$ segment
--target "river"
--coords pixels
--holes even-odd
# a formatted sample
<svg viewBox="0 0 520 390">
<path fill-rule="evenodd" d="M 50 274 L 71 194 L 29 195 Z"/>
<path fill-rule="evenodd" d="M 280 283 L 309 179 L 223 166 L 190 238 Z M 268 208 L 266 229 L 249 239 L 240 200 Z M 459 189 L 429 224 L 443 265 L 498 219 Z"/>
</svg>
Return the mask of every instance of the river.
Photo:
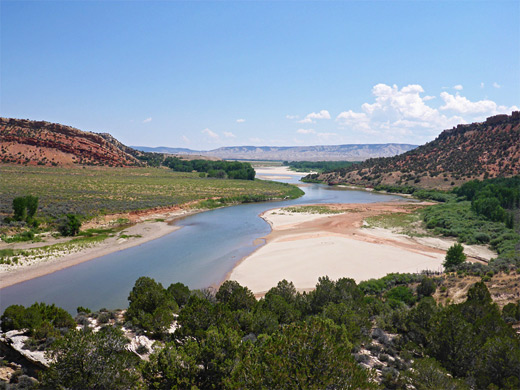
<svg viewBox="0 0 520 390">
<path fill-rule="evenodd" d="M 78 306 L 88 307 L 93 310 L 123 308 L 127 306 L 127 297 L 135 282 L 140 276 L 149 276 L 160 282 L 166 287 L 172 283 L 181 282 L 193 289 L 219 285 L 239 260 L 253 252 L 258 246 L 257 239 L 266 236 L 270 231 L 270 227 L 258 214 L 273 208 L 298 204 L 319 203 L 368 203 L 403 199 L 398 196 L 346 189 L 317 184 L 302 187 L 306 195 L 294 200 L 239 205 L 205 212 L 187 217 L 175 223 L 182 228 L 163 237 L 138 246 L 117 252 L 47 275 L 14 285 L 0 290 L 0 312 L 12 304 L 30 305 L 36 301 L 56 304 L 74 314 Z M 279 180 L 296 183 L 302 175 L 291 175 L 290 179 Z"/>
</svg>

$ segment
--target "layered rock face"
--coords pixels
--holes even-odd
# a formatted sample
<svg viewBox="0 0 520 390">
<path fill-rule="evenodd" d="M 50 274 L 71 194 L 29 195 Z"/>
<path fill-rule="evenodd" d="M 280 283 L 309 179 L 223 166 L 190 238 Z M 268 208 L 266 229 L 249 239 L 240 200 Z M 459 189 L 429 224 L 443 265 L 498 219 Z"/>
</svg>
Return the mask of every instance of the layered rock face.
<svg viewBox="0 0 520 390">
<path fill-rule="evenodd" d="M 70 165 L 74 164 L 124 167 L 129 166 L 139 166 L 143 164 L 135 157 L 140 153 L 135 151 L 134 156 L 130 153 L 132 149 L 125 146 L 111 136 L 82 131 L 72 127 L 49 122 L 7 118 L 0 118 L 0 162 L 33 165 Z"/>
</svg>

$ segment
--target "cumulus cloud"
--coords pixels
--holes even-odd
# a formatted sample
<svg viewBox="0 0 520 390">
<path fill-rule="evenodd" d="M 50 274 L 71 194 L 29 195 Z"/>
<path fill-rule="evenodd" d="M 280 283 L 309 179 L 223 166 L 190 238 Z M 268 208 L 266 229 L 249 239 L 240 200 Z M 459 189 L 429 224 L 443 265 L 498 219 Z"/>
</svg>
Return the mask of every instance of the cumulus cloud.
<svg viewBox="0 0 520 390">
<path fill-rule="evenodd" d="M 486 117 L 515 110 L 515 106 L 510 107 L 500 106 L 490 100 L 471 101 L 458 93 L 454 95 L 444 91 L 439 94 L 443 103 L 437 109 L 427 104 L 434 96 L 421 96 L 425 92 L 421 85 L 408 85 L 399 89 L 396 85 L 376 84 L 372 90 L 374 102 L 362 104 L 360 111 L 346 110 L 337 115 L 336 120 L 341 128 L 355 134 L 352 138 L 357 139 L 363 138 L 368 142 L 404 142 L 423 143 L 430 140 L 441 131 L 462 123 L 468 123 L 484 120 Z"/>
<path fill-rule="evenodd" d="M 224 131 L 223 133 L 226 138 L 236 138 L 236 136 L 231 132 Z"/>
<path fill-rule="evenodd" d="M 297 119 L 300 117 L 297 115 L 286 115 L 286 119 L 293 120 L 293 119 Z"/>
<path fill-rule="evenodd" d="M 457 95 L 452 95 L 446 92 L 442 92 L 440 95 L 443 100 L 445 104 L 439 108 L 442 110 L 450 110 L 462 114 L 495 114 L 498 107 L 496 103 L 490 100 L 483 100 L 475 102 L 472 102 L 465 97 Z"/>
<path fill-rule="evenodd" d="M 236 123 L 243 123 L 247 120 L 241 118 L 239 119 L 238 120 L 237 118 Z"/>
<path fill-rule="evenodd" d="M 317 113 L 313 112 L 308 114 L 305 118 L 297 122 L 302 123 L 315 123 L 315 120 L 320 119 L 329 119 L 331 118 L 330 113 L 326 110 L 321 110 L 321 111 Z"/>
<path fill-rule="evenodd" d="M 204 128 L 206 129 L 202 130 L 202 133 L 205 134 L 211 138 L 215 140 L 218 140 L 220 138 L 219 135 L 214 132 L 208 128 Z"/>
<path fill-rule="evenodd" d="M 311 129 L 298 129 L 296 132 L 299 134 L 314 134 L 316 133 L 315 130 Z"/>
<path fill-rule="evenodd" d="M 501 88 L 501 84 L 500 86 L 497 82 L 494 82 L 493 85 L 493 87 L 499 89 L 497 88 Z"/>
<path fill-rule="evenodd" d="M 456 85 L 452 88 L 454 89 L 458 91 L 459 91 L 463 90 L 463 86 L 459 84 L 460 85 Z"/>
<path fill-rule="evenodd" d="M 148 123 L 152 121 L 152 117 L 149 117 L 145 119 L 141 122 L 144 123 Z"/>
</svg>

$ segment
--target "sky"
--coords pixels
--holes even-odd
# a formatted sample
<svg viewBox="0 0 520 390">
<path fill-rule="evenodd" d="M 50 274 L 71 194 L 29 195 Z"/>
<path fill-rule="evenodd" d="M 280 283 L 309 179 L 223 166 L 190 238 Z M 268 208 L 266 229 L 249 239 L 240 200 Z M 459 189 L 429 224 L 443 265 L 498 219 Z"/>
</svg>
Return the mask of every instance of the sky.
<svg viewBox="0 0 520 390">
<path fill-rule="evenodd" d="M 56 122 L 89 131 L 110 133 L 126 145 L 183 147 L 198 150 L 240 145 L 273 146 L 324 145 L 367 143 L 400 143 L 421 144 L 433 140 L 441 131 L 462 123 L 481 121 L 490 116 L 517 110 L 520 105 L 520 1 L 189 1 L 2 1 L 0 5 L 0 116 Z"/>
</svg>

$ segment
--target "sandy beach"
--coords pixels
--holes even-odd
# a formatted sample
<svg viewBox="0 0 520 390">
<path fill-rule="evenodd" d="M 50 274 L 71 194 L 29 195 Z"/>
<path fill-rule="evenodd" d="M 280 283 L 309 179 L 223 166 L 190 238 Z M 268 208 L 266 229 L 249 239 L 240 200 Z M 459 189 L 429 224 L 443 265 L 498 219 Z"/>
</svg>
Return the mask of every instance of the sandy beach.
<svg viewBox="0 0 520 390">
<path fill-rule="evenodd" d="M 176 206 L 168 208 L 159 208 L 151 210 L 107 216 L 91 221 L 82 228 L 85 229 L 93 227 L 110 227 L 110 222 L 119 218 L 126 218 L 133 224 L 117 234 L 91 246 L 70 251 L 70 253 L 64 252 L 53 253 L 50 257 L 42 258 L 33 258 L 18 265 L 0 265 L 0 288 L 6 287 L 67 268 L 102 256 L 142 244 L 173 232 L 180 228 L 172 224 L 175 220 L 202 211 L 190 209 L 187 204 L 185 207 Z M 24 249 L 64 242 L 71 239 L 59 239 L 48 242 L 32 244 L 0 244 L 0 249 L 11 248 Z"/>
<path fill-rule="evenodd" d="M 358 282 L 372 278 L 378 278 L 392 272 L 419 272 L 423 270 L 442 271 L 446 250 L 454 241 L 441 238 L 420 238 L 410 237 L 384 229 L 363 228 L 363 221 L 368 217 L 384 213 L 409 212 L 422 205 L 418 203 L 389 203 L 326 205 L 330 208 L 344 212 L 340 214 L 329 214 L 293 213 L 283 209 L 270 210 L 260 215 L 272 226 L 272 231 L 265 239 L 267 243 L 236 266 L 229 275 L 229 279 L 234 280 L 249 288 L 259 297 L 283 279 L 291 280 L 299 290 L 309 290 L 314 288 L 320 276 L 329 276 L 332 280 L 344 277 L 353 278 Z M 488 260 L 497 255 L 484 247 L 466 247 L 465 251 L 469 261 L 477 261 Z"/>
</svg>

